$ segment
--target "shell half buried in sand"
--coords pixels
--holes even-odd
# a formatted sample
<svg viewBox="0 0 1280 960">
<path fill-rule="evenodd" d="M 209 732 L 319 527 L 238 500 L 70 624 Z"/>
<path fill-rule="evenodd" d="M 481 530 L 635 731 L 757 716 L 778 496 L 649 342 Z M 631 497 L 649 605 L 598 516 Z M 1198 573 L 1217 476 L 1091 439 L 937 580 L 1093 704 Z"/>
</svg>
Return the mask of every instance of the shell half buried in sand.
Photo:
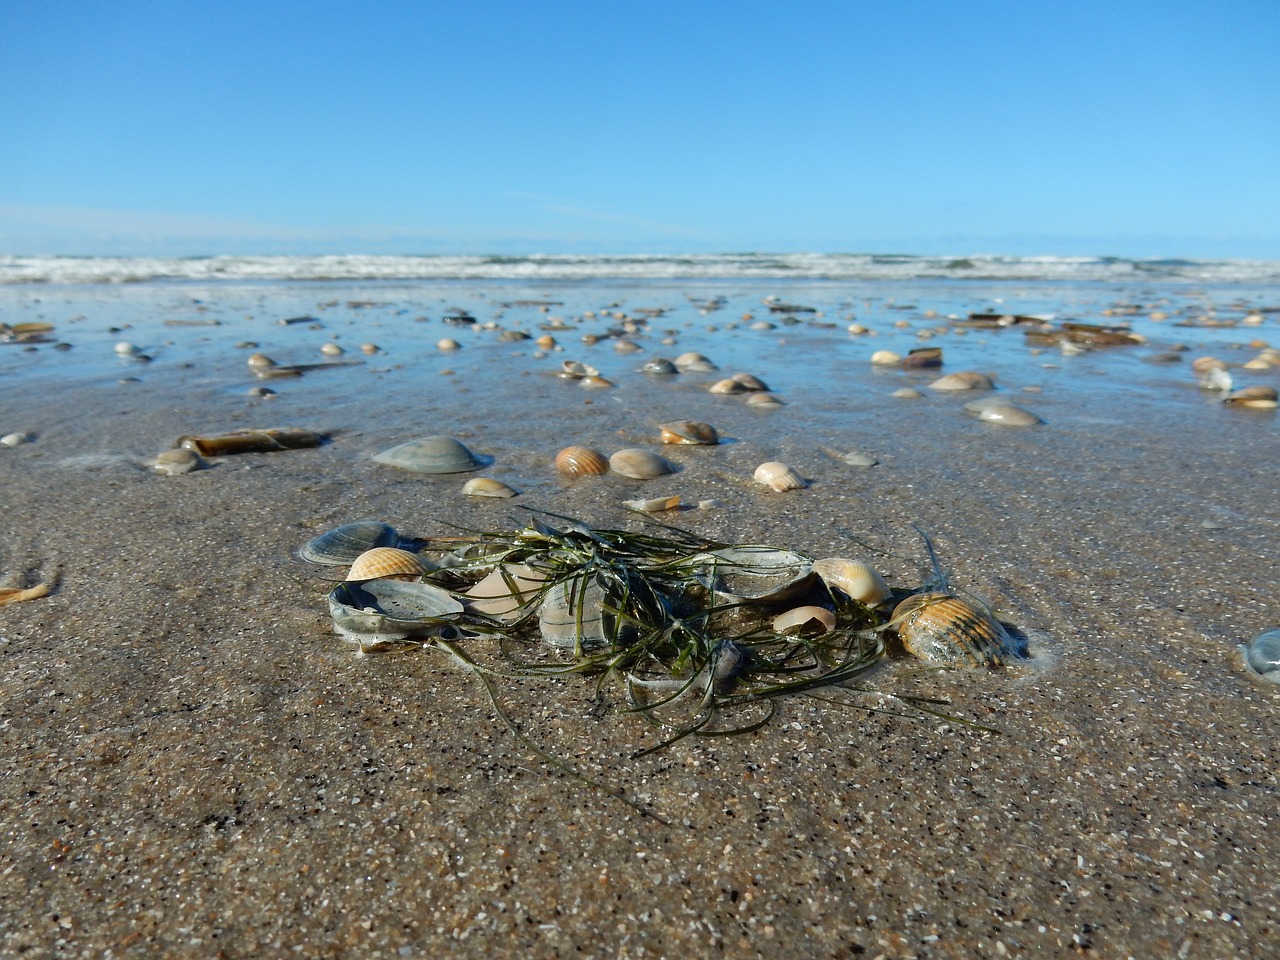
<svg viewBox="0 0 1280 960">
<path fill-rule="evenodd" d="M 462 603 L 445 590 L 423 582 L 408 582 L 391 579 L 378 579 L 365 582 L 347 581 L 335 588 L 328 596 L 330 614 L 336 632 L 360 644 L 362 651 L 375 650 L 408 638 L 431 635 L 447 629 L 463 608 Z"/>
<path fill-rule="evenodd" d="M 492 461 L 475 455 L 461 442 L 451 437 L 443 436 L 430 436 L 409 441 L 375 454 L 372 459 L 377 463 L 416 473 L 431 474 L 449 474 L 474 471 L 482 468 Z"/>
<path fill-rule="evenodd" d="M 949 667 L 989 667 L 1002 666 L 1010 659 L 1025 656 L 1025 652 L 991 614 L 968 600 L 941 592 L 915 594 L 897 605 L 891 619 L 905 650 L 915 657 Z"/>
</svg>

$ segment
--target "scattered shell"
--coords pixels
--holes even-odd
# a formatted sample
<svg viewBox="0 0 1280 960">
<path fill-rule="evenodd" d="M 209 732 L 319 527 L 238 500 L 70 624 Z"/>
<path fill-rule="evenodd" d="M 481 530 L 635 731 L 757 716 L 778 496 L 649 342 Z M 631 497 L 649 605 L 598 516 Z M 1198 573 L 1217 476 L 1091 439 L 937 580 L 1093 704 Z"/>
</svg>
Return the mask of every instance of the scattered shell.
<svg viewBox="0 0 1280 960">
<path fill-rule="evenodd" d="M 542 588 L 545 581 L 544 575 L 523 564 L 500 564 L 464 594 L 471 609 L 509 623 L 518 620 L 526 613 L 531 601 Z"/>
<path fill-rule="evenodd" d="M 675 364 L 670 360 L 663 358 L 652 358 L 644 363 L 641 369 L 643 373 L 656 376 L 674 375 L 679 372 Z"/>
<path fill-rule="evenodd" d="M 446 591 L 427 583 L 402 581 L 384 578 L 365 582 L 353 581 L 344 582 L 329 594 L 328 601 L 331 616 L 336 632 L 359 643 L 362 651 L 376 650 L 409 637 L 428 635 L 446 629 L 463 608 L 463 604 Z"/>
<path fill-rule="evenodd" d="M 117 342 L 114 347 L 114 352 L 118 355 L 124 357 L 130 357 L 138 355 L 141 351 L 137 346 L 129 342 Z"/>
<path fill-rule="evenodd" d="M 980 421 L 1006 426 L 1021 427 L 1038 425 L 1044 423 L 1038 416 L 1020 407 L 1007 403 L 994 403 L 982 407 L 977 416 Z"/>
<path fill-rule="evenodd" d="M 175 445 L 192 450 L 204 456 L 221 456 L 260 452 L 274 452 L 319 447 L 328 438 L 323 434 L 299 428 L 269 428 L 258 430 L 239 430 L 220 435 L 206 436 L 189 435 L 178 438 Z"/>
<path fill-rule="evenodd" d="M 0 588 L 0 606 L 18 602 L 41 598 L 48 596 L 51 588 L 48 584 L 39 584 L 30 588 L 16 588 L 10 587 Z"/>
<path fill-rule="evenodd" d="M 428 572 L 429 566 L 412 552 L 394 547 L 374 547 L 359 555 L 353 562 L 345 579 L 349 581 L 363 581 L 381 578 L 416 579 Z"/>
<path fill-rule="evenodd" d="M 896 366 L 902 362 L 902 357 L 898 354 L 889 350 L 878 350 L 873 353 L 870 358 L 870 362 L 875 365 L 892 366 Z"/>
<path fill-rule="evenodd" d="M 554 337 L 548 334 L 544 334 L 535 340 L 535 344 L 541 349 L 548 350 L 555 348 L 557 343 Z"/>
<path fill-rule="evenodd" d="M 602 454 L 593 449 L 582 446 L 570 446 L 560 450 L 555 459 L 556 467 L 563 476 L 574 477 L 602 475 L 608 472 L 609 462 Z"/>
<path fill-rule="evenodd" d="M 807 487 L 807 482 L 802 478 L 789 466 L 783 463 L 774 461 L 764 463 L 757 467 L 752 477 L 758 482 L 765 485 L 778 492 L 782 492 Z"/>
<path fill-rule="evenodd" d="M 380 352 L 380 348 L 378 345 L 371 342 L 361 343 L 360 348 L 361 352 L 367 355 L 374 355 Z"/>
<path fill-rule="evenodd" d="M 833 629 L 836 623 L 836 616 L 831 610 L 817 606 L 802 606 L 788 610 L 773 619 L 772 628 L 776 633 L 789 635 L 816 636 L 826 633 Z"/>
<path fill-rule="evenodd" d="M 15 447 L 32 441 L 34 438 L 32 434 L 24 432 L 15 432 L 0 437 L 0 445 L 8 447 Z"/>
<path fill-rule="evenodd" d="M 266 370 L 279 366 L 274 360 L 262 353 L 254 353 L 247 358 L 246 363 L 254 371 Z"/>
<path fill-rule="evenodd" d="M 783 406 L 784 402 L 772 393 L 764 392 L 757 392 L 751 394 L 746 400 L 746 405 L 760 409 L 768 409 Z"/>
<path fill-rule="evenodd" d="M 944 391 L 987 390 L 994 389 L 994 384 L 990 377 L 983 374 L 971 371 L 964 371 L 945 375 L 930 383 L 929 387 L 935 390 Z"/>
<path fill-rule="evenodd" d="M 247 395 L 257 399 L 265 399 L 276 396 L 277 392 L 269 387 L 258 385 L 248 389 Z"/>
<path fill-rule="evenodd" d="M 813 562 L 813 570 L 829 588 L 838 590 L 869 607 L 876 607 L 890 598 L 891 590 L 879 572 L 861 561 L 843 558 L 824 558 Z"/>
<path fill-rule="evenodd" d="M 720 380 L 716 382 L 708 389 L 710 393 L 723 395 L 729 395 L 747 392 L 747 388 L 739 382 L 730 378 Z"/>
<path fill-rule="evenodd" d="M 416 545 L 416 540 L 402 538 L 392 526 L 379 521 L 358 521 L 334 528 L 315 537 L 299 549 L 299 557 L 310 562 L 329 565 L 343 565 L 350 564 L 363 553 L 375 547 L 394 546 L 405 548 Z"/>
<path fill-rule="evenodd" d="M 780 601 L 801 594 L 809 588 L 815 577 L 810 559 L 795 552 L 768 547 L 727 547 L 694 557 L 701 565 L 699 580 L 722 597 L 734 601 Z"/>
<path fill-rule="evenodd" d="M 479 469 L 486 465 L 486 461 L 476 456 L 459 441 L 448 436 L 430 436 L 409 441 L 376 454 L 372 459 L 378 463 L 417 473 L 434 474 L 447 474 L 467 472 Z"/>
<path fill-rule="evenodd" d="M 625 448 L 614 453 L 609 459 L 609 467 L 614 472 L 633 479 L 646 480 L 673 473 L 674 469 L 670 463 L 662 457 L 642 448 Z"/>
<path fill-rule="evenodd" d="M 578 380 L 580 386 L 585 389 L 607 389 L 616 385 L 606 378 L 596 375 L 588 375 Z"/>
<path fill-rule="evenodd" d="M 338 344 L 330 341 L 322 344 L 319 351 L 326 356 L 340 356 L 345 353 L 344 349 Z"/>
<path fill-rule="evenodd" d="M 719 435 L 715 428 L 704 422 L 688 420 L 679 420 L 660 424 L 659 428 L 662 442 L 667 444 L 684 445 L 716 445 L 719 441 Z"/>
<path fill-rule="evenodd" d="M 206 466 L 206 461 L 195 451 L 181 446 L 163 451 L 157 455 L 153 463 L 153 469 L 158 473 L 169 476 L 174 476 L 186 474 L 201 469 Z"/>
<path fill-rule="evenodd" d="M 680 506 L 680 496 L 669 496 L 659 498 L 623 501 L 623 506 L 630 510 L 643 513 L 653 513 L 676 509 Z"/>
<path fill-rule="evenodd" d="M 438 350 L 446 352 L 451 352 L 460 349 L 461 344 L 453 338 L 443 338 L 438 340 L 436 345 Z"/>
<path fill-rule="evenodd" d="M 1270 386 L 1256 385 L 1237 390 L 1225 397 L 1223 403 L 1250 408 L 1265 409 L 1276 408 L 1280 403 L 1276 389 Z"/>
<path fill-rule="evenodd" d="M 904 648 L 913 656 L 949 667 L 1002 666 L 1008 659 L 1021 655 L 1018 645 L 991 615 L 968 601 L 947 593 L 915 594 L 901 602 L 893 611 L 892 618 Z"/>
<path fill-rule="evenodd" d="M 851 466 L 865 468 L 869 468 L 879 464 L 879 460 L 867 453 L 860 451 L 851 451 L 839 457 L 843 462 Z"/>
<path fill-rule="evenodd" d="M 1211 370 L 1215 369 L 1226 370 L 1227 364 L 1220 359 L 1210 356 L 1202 356 L 1193 360 L 1191 364 L 1191 369 L 1198 374 L 1204 374 Z"/>
<path fill-rule="evenodd" d="M 1199 385 L 1202 389 L 1225 392 L 1230 391 L 1233 386 L 1233 379 L 1231 375 L 1225 368 L 1217 367 L 1211 367 L 1199 378 Z"/>
<path fill-rule="evenodd" d="M 1242 646 L 1246 667 L 1270 682 L 1280 683 L 1280 627 L 1276 627 L 1264 631 Z"/>
<path fill-rule="evenodd" d="M 501 481 L 486 477 L 478 477 L 467 480 L 462 489 L 462 494 L 477 497 L 502 498 L 510 498 L 517 495 L 517 491 Z"/>
<path fill-rule="evenodd" d="M 677 357 L 674 362 L 678 369 L 689 372 L 704 372 L 716 370 L 716 365 L 703 355 L 695 352 L 687 352 Z"/>
<path fill-rule="evenodd" d="M 910 350 L 907 356 L 902 359 L 902 369 L 924 369 L 940 367 L 943 363 L 941 348 L 928 347 L 926 348 L 918 348 Z"/>
<path fill-rule="evenodd" d="M 747 390 L 763 392 L 769 389 L 765 383 L 757 377 L 749 373 L 744 373 L 740 372 L 732 375 L 730 379 L 739 383 Z"/>
<path fill-rule="evenodd" d="M 632 340 L 620 339 L 614 343 L 614 351 L 620 354 L 630 354 L 640 352 L 643 348 Z"/>
</svg>

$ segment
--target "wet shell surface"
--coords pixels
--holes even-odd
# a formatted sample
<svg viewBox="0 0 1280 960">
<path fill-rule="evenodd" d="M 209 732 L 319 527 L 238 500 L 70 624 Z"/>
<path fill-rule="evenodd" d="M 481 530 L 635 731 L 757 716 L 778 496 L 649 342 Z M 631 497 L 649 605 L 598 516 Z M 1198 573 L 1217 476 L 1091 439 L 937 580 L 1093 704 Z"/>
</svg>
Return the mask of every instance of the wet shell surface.
<svg viewBox="0 0 1280 960">
<path fill-rule="evenodd" d="M 736 380 L 730 378 L 726 378 L 718 381 L 709 388 L 710 393 L 722 395 L 729 395 L 747 392 L 748 388 Z"/>
<path fill-rule="evenodd" d="M 1264 631 L 1243 646 L 1246 667 L 1264 679 L 1274 683 L 1280 683 L 1280 626 Z"/>
<path fill-rule="evenodd" d="M 808 636 L 817 636 L 828 632 L 836 626 L 836 616 L 832 611 L 820 606 L 802 606 L 786 611 L 773 619 L 772 626 L 774 631 L 781 634 Z"/>
<path fill-rule="evenodd" d="M 870 361 L 872 364 L 884 366 L 895 366 L 901 363 L 902 357 L 895 352 L 888 350 L 877 350 L 871 356 Z"/>
<path fill-rule="evenodd" d="M 1004 665 L 1008 660 L 1024 655 L 1015 641 L 991 615 L 969 601 L 944 593 L 925 593 L 908 597 L 894 609 L 892 618 L 903 646 L 908 653 L 918 658 L 949 667 L 988 667 Z"/>
<path fill-rule="evenodd" d="M 593 449 L 582 446 L 570 446 L 560 450 L 555 459 L 557 470 L 564 476 L 574 478 L 578 477 L 602 475 L 608 472 L 609 462 L 602 454 Z"/>
<path fill-rule="evenodd" d="M 362 581 L 388 577 L 417 579 L 428 571 L 428 565 L 414 553 L 395 547 L 376 547 L 366 551 L 354 560 L 345 579 L 349 581 Z"/>
<path fill-rule="evenodd" d="M 617 601 L 591 574 L 579 573 L 549 587 L 542 599 L 539 608 L 539 626 L 544 642 L 557 648 L 578 651 L 600 649 L 619 639 L 619 632 L 625 632 L 605 609 L 617 605 Z"/>
<path fill-rule="evenodd" d="M 983 374 L 971 371 L 963 371 L 945 375 L 935 380 L 929 384 L 930 388 L 939 391 L 989 390 L 994 389 L 994 384 L 990 377 Z"/>
<path fill-rule="evenodd" d="M 676 509 L 680 506 L 680 496 L 669 496 L 657 498 L 623 501 L 623 506 L 630 510 L 643 513 L 653 513 Z"/>
<path fill-rule="evenodd" d="M 384 644 L 415 636 L 429 635 L 447 627 L 463 608 L 463 604 L 446 591 L 430 584 L 389 579 L 379 579 L 366 582 L 347 581 L 330 593 L 328 599 L 330 614 L 336 632 L 360 643 L 362 649 L 375 649 Z"/>
<path fill-rule="evenodd" d="M 715 428 L 704 422 L 688 420 L 680 420 L 664 423 L 659 425 L 662 442 L 667 444 L 686 445 L 714 445 L 719 443 L 719 435 Z"/>
<path fill-rule="evenodd" d="M 1224 398 L 1224 402 L 1230 405 L 1263 409 L 1275 408 L 1280 405 L 1280 398 L 1275 388 L 1262 385 L 1254 385 L 1237 390 Z"/>
<path fill-rule="evenodd" d="M 465 595 L 469 606 L 474 610 L 510 623 L 525 615 L 546 580 L 542 574 L 523 564 L 501 564 L 468 590 Z"/>
<path fill-rule="evenodd" d="M 758 482 L 768 486 L 775 491 L 782 492 L 804 488 L 808 483 L 789 466 L 780 462 L 766 462 L 757 467 L 752 477 Z"/>
<path fill-rule="evenodd" d="M 783 401 L 773 394 L 766 392 L 757 392 L 751 394 L 746 401 L 747 405 L 757 409 L 769 409 L 779 407 L 784 405 Z"/>
<path fill-rule="evenodd" d="M 765 383 L 759 378 L 749 373 L 740 372 L 732 375 L 730 379 L 740 384 L 748 391 L 758 391 L 763 392 L 769 389 Z"/>
<path fill-rule="evenodd" d="M 376 454 L 373 458 L 375 462 L 412 472 L 430 474 L 447 474 L 473 471 L 487 465 L 487 461 L 477 456 L 458 440 L 445 436 L 430 436 L 409 441 Z"/>
<path fill-rule="evenodd" d="M 978 420 L 1003 426 L 1022 427 L 1039 425 L 1043 422 L 1038 416 L 1018 406 L 1007 403 L 993 403 L 981 407 L 977 413 Z"/>
<path fill-rule="evenodd" d="M 677 367 L 671 360 L 663 358 L 652 358 L 643 364 L 642 370 L 645 374 L 657 376 L 676 375 L 679 371 Z"/>
<path fill-rule="evenodd" d="M 791 551 L 767 547 L 726 547 L 699 555 L 695 558 L 699 564 L 699 580 L 722 597 L 735 601 L 779 601 L 798 595 L 808 589 L 814 578 L 812 562 L 809 558 Z"/>
<path fill-rule="evenodd" d="M 158 473 L 169 476 L 183 475 L 200 469 L 206 466 L 205 460 L 195 451 L 182 447 L 178 447 L 163 451 L 157 455 L 153 463 L 153 469 Z"/>
<path fill-rule="evenodd" d="M 673 466 L 662 457 L 642 448 L 626 448 L 615 453 L 609 458 L 609 466 L 612 471 L 626 477 L 641 480 L 648 480 L 675 472 Z"/>
<path fill-rule="evenodd" d="M 674 362 L 678 369 L 691 372 L 705 372 L 717 369 L 716 365 L 703 355 L 695 352 L 687 352 L 677 357 Z"/>
<path fill-rule="evenodd" d="M 510 498 L 517 495 L 517 491 L 502 481 L 486 477 L 476 477 L 467 481 L 462 488 L 462 493 L 467 496 L 497 498 Z"/>
<path fill-rule="evenodd" d="M 861 561 L 843 558 L 823 558 L 812 563 L 814 571 L 828 587 L 842 592 L 847 596 L 870 607 L 876 607 L 890 598 L 890 588 L 878 572 Z"/>
<path fill-rule="evenodd" d="M 300 548 L 299 554 L 302 559 L 315 563 L 330 565 L 345 565 L 351 563 L 364 552 L 377 546 L 397 546 L 401 539 L 395 529 L 386 523 L 375 521 L 359 521 L 335 528 L 317 536 Z"/>
</svg>

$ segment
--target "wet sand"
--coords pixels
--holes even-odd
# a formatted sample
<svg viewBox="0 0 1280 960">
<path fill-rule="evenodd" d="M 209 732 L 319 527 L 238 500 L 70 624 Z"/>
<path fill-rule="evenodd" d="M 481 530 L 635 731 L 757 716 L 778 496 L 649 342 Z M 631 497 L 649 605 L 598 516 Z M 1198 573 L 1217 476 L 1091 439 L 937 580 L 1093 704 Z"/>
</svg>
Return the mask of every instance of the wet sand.
<svg viewBox="0 0 1280 960">
<path fill-rule="evenodd" d="M 1236 645 L 1279 621 L 1276 411 L 1233 410 L 1197 389 L 1189 358 L 1211 353 L 1238 364 L 1279 339 L 1273 313 L 1258 328 L 1176 328 L 1215 296 L 1087 288 L 1030 290 L 1015 308 L 1110 323 L 1102 308 L 1140 298 L 1172 313 L 1143 346 L 1033 354 L 1017 330 L 918 333 L 946 322 L 924 315 L 991 308 L 990 290 L 928 285 L 889 292 L 737 283 L 723 309 L 701 316 L 683 294 L 703 299 L 715 285 L 372 288 L 305 286 L 4 291 L 2 322 L 49 319 L 72 350 L 0 346 L 0 432 L 30 431 L 33 441 L 1 452 L 0 586 L 52 583 L 51 596 L 0 608 L 3 740 L 10 759 L 0 785 L 6 843 L 0 854 L 0 953 L 27 956 L 309 956 L 762 957 L 1055 955 L 1225 957 L 1266 955 L 1280 933 L 1278 687 L 1245 673 Z M 620 500 L 671 494 L 721 505 L 668 518 L 706 536 L 875 560 L 894 587 L 917 586 L 930 572 L 915 525 L 929 532 L 955 584 L 979 595 L 1029 640 L 1032 658 L 999 671 L 940 672 L 893 658 L 842 695 L 786 698 L 766 728 L 739 738 L 693 738 L 635 760 L 657 738 L 642 719 L 595 703 L 592 679 L 502 681 L 502 707 L 546 750 L 649 810 L 650 817 L 555 770 L 504 727 L 478 680 L 431 650 L 361 657 L 329 628 L 326 572 L 298 561 L 293 551 L 320 530 L 370 517 L 421 536 L 524 526 L 533 507 L 608 527 L 643 528 Z M 680 470 L 653 482 L 556 478 L 550 460 L 565 443 L 657 449 L 654 425 L 679 416 L 709 421 L 730 443 L 661 450 Z M 973 395 L 930 392 L 934 372 L 873 369 L 871 352 L 942 345 L 948 371 L 979 369 L 1046 423 L 1022 430 L 979 423 L 961 409 Z M 282 425 L 326 431 L 333 440 L 317 449 L 227 457 L 184 477 L 158 477 L 147 464 L 180 435 Z M 495 461 L 484 472 L 522 491 L 509 501 L 461 497 L 464 476 L 416 477 L 371 463 L 373 452 L 424 434 L 451 434 Z M 617 301 L 617 313 L 667 305 L 628 356 L 580 338 L 612 323 L 580 316 Z M 449 306 L 532 333 L 557 314 L 571 323 L 555 353 L 440 321 Z M 281 363 L 313 363 L 333 336 L 361 364 L 258 382 L 245 366 L 250 341 Z M 742 369 L 762 377 L 787 405 L 767 412 L 705 390 L 716 377 Z M 722 372 L 655 379 L 637 371 L 645 358 L 702 351 Z M 749 480 L 763 460 L 790 462 L 812 485 L 780 495 Z M 617 387 L 593 392 L 553 375 L 562 358 L 596 365 Z M 761 305 L 769 292 L 822 310 L 790 324 Z M 893 695 L 942 697 L 951 720 L 906 711 Z M 871 452 L 879 466 L 851 468 L 823 450 Z M 1234 372 L 1239 383 L 1277 384 L 1275 369 Z M 1192 345 L 1183 362 L 1149 363 L 1176 341 Z M 151 362 L 114 358 L 119 340 L 135 341 Z M 563 301 L 547 308 L 500 305 L 520 298 Z M 259 382 L 279 393 L 264 401 L 245 394 Z M 850 313 L 878 336 L 850 336 Z M 922 389 L 918 401 L 890 396 L 907 384 Z M 753 331 L 744 310 L 776 326 Z"/>
</svg>

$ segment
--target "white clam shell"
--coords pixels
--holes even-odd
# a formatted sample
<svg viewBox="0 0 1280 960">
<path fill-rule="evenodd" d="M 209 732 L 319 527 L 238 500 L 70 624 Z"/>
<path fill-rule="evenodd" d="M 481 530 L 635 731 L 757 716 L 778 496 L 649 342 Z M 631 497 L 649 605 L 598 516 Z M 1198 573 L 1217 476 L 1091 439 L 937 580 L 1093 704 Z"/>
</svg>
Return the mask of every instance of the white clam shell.
<svg viewBox="0 0 1280 960">
<path fill-rule="evenodd" d="M 469 480 L 464 484 L 461 492 L 465 495 L 475 497 L 502 498 L 510 498 L 517 495 L 517 491 L 502 481 L 487 477 L 477 477 Z"/>
<path fill-rule="evenodd" d="M 774 631 L 781 634 L 813 636 L 820 635 L 833 629 L 836 623 L 836 616 L 831 610 L 817 606 L 802 606 L 788 610 L 774 618 L 772 625 Z"/>
<path fill-rule="evenodd" d="M 778 492 L 782 492 L 804 488 L 808 483 L 788 465 L 781 462 L 772 461 L 761 464 L 754 472 L 753 477 L 757 482 L 766 485 Z"/>
<path fill-rule="evenodd" d="M 674 472 L 672 466 L 665 458 L 642 448 L 625 448 L 614 453 L 609 459 L 609 467 L 614 472 L 633 479 L 648 480 Z"/>
<path fill-rule="evenodd" d="M 813 565 L 814 572 L 831 588 L 838 589 L 846 595 L 870 607 L 876 607 L 890 598 L 891 590 L 879 572 L 861 561 L 843 558 L 824 558 L 815 561 Z"/>
</svg>

